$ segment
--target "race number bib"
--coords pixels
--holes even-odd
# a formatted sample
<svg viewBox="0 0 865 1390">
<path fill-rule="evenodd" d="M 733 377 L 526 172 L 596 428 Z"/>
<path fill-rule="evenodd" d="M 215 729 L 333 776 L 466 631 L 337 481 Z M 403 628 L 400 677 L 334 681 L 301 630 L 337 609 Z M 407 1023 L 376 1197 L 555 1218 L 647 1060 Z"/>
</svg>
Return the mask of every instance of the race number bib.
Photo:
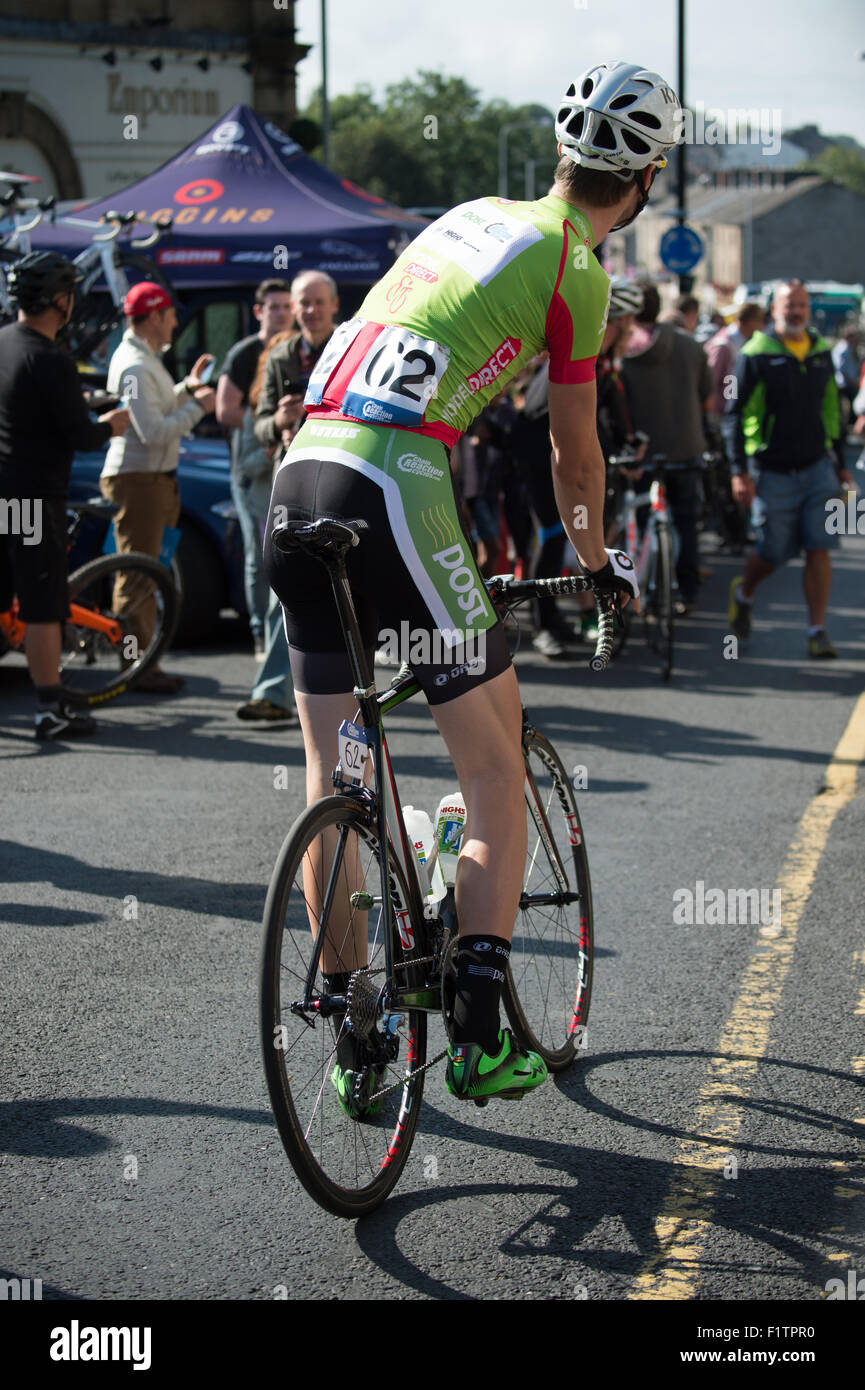
<svg viewBox="0 0 865 1390">
<path fill-rule="evenodd" d="M 310 377 L 304 401 L 304 407 L 321 405 L 324 388 L 331 373 L 356 338 L 364 324 L 363 320 L 354 318 L 338 326 L 333 333 L 324 351 L 316 364 Z"/>
<path fill-rule="evenodd" d="M 342 410 L 344 414 L 375 423 L 417 426 L 421 424 L 428 402 L 435 393 L 449 363 L 451 350 L 398 326 L 387 326 L 377 336 L 352 376 L 343 399 Z"/>
</svg>

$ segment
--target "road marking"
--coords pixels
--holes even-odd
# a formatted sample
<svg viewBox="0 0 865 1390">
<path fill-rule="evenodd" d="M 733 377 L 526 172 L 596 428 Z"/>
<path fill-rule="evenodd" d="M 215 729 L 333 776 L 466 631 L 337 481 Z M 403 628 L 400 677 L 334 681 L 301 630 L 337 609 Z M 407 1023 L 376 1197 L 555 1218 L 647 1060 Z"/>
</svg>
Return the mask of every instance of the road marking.
<svg viewBox="0 0 865 1390">
<path fill-rule="evenodd" d="M 770 1030 L 792 961 L 799 926 L 833 822 L 855 794 L 858 767 L 865 757 L 865 692 L 859 698 L 826 772 L 823 788 L 808 805 L 797 828 L 780 875 L 782 926 L 761 932 L 721 1038 L 700 1093 L 693 1126 L 700 1138 L 680 1141 L 669 1191 L 655 1225 L 658 1252 L 645 1262 L 628 1296 L 633 1300 L 682 1300 L 694 1297 L 703 1249 L 713 1228 L 713 1211 L 726 1160 L 742 1126 L 743 1108 L 740 1103 L 748 1094 L 748 1087 L 768 1046 Z"/>
</svg>

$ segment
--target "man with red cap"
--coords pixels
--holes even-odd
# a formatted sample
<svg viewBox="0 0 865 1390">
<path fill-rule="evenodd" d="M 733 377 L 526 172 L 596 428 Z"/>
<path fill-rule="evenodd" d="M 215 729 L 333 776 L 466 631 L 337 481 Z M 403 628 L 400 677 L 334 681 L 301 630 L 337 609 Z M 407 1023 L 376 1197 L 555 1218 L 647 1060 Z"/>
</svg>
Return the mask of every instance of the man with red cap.
<svg viewBox="0 0 865 1390">
<path fill-rule="evenodd" d="M 128 326 L 109 366 L 107 390 L 122 398 L 130 413 L 130 427 L 109 445 L 100 481 L 102 494 L 120 507 L 114 521 L 119 552 L 140 551 L 158 558 L 165 526 L 176 527 L 180 513 L 177 467 L 180 441 L 204 415 L 215 409 L 215 392 L 201 382 L 200 375 L 213 358 L 203 353 L 182 383 L 175 384 L 160 358 L 170 345 L 177 326 L 176 308 L 165 289 L 154 282 L 142 281 L 130 290 L 123 304 Z M 137 689 L 158 694 L 175 694 L 185 683 L 182 677 L 170 676 L 157 667 L 138 682 Z M 155 599 L 145 604 L 136 601 L 133 623 L 140 644 L 145 647 L 151 641 L 155 620 Z M 133 601 L 120 580 L 113 599 L 119 612 L 132 610 Z"/>
</svg>

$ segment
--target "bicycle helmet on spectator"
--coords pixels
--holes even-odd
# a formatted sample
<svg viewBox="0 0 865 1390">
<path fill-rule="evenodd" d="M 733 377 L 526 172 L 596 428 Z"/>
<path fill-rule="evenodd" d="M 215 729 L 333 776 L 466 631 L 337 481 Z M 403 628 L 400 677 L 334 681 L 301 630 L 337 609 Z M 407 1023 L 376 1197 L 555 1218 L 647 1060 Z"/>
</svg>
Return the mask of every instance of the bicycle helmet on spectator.
<svg viewBox="0 0 865 1390">
<path fill-rule="evenodd" d="M 43 251 L 29 254 L 13 264 L 9 269 L 7 279 L 10 296 L 26 314 L 37 314 L 51 307 L 58 295 L 71 293 L 83 278 L 81 271 L 66 258 L 58 253 Z"/>
<path fill-rule="evenodd" d="M 611 281 L 611 289 L 608 319 L 613 320 L 628 315 L 638 315 L 643 307 L 644 294 L 642 288 L 636 281 L 622 277 L 613 277 Z"/>
<path fill-rule="evenodd" d="M 569 159 L 588 168 L 612 173 L 626 182 L 633 171 L 655 164 L 662 168 L 666 162 L 665 152 L 676 144 L 681 134 L 681 109 L 676 94 L 660 75 L 633 64 L 617 61 L 594 65 L 569 87 L 560 104 L 555 127 L 556 136 Z"/>
</svg>

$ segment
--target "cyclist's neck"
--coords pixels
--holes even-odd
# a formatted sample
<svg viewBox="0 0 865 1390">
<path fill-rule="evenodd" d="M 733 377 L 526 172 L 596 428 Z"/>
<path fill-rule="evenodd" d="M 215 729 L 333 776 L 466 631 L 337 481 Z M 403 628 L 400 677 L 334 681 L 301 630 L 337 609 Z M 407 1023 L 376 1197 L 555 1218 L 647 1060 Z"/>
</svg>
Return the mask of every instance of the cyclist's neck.
<svg viewBox="0 0 865 1390">
<path fill-rule="evenodd" d="M 591 205 L 574 203 L 560 184 L 556 181 L 550 190 L 551 194 L 563 200 L 576 210 L 589 222 L 593 236 L 593 246 L 597 246 L 623 216 L 629 202 L 628 195 L 612 207 L 602 208 Z"/>
<path fill-rule="evenodd" d="M 60 328 L 59 320 L 56 311 L 50 310 L 43 314 L 30 316 L 19 312 L 18 319 L 19 323 L 47 338 L 51 341 L 55 341 Z"/>
</svg>

